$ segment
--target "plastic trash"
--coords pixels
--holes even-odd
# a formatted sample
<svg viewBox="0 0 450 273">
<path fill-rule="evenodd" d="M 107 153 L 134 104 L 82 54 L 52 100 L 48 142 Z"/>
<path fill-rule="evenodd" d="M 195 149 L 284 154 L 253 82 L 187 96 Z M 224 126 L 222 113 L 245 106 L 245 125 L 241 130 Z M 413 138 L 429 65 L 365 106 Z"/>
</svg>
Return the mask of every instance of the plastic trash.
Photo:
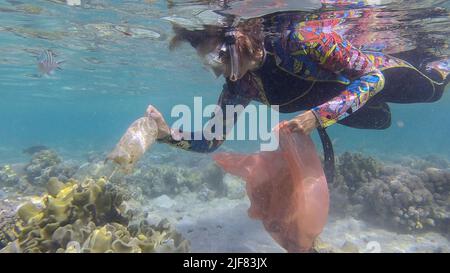
<svg viewBox="0 0 450 273">
<path fill-rule="evenodd" d="M 158 132 L 158 127 L 155 121 L 147 117 L 142 117 L 132 123 L 120 140 L 113 151 L 107 156 L 107 160 L 110 160 L 118 164 L 123 171 L 130 172 L 136 163 L 152 145 L 156 141 Z"/>
<path fill-rule="evenodd" d="M 265 228 L 276 241 L 289 252 L 307 252 L 311 250 L 315 239 L 322 231 L 327 221 L 329 206 L 329 194 L 326 180 L 320 160 L 316 152 L 314 144 L 310 137 L 299 133 L 290 133 L 288 128 L 282 124 L 274 130 L 279 130 L 279 149 L 272 152 L 262 152 L 250 155 L 227 153 L 221 153 L 214 155 L 214 159 L 225 171 L 243 178 L 246 182 L 246 190 L 251 203 L 248 213 L 251 218 L 260 219 Z"/>
</svg>

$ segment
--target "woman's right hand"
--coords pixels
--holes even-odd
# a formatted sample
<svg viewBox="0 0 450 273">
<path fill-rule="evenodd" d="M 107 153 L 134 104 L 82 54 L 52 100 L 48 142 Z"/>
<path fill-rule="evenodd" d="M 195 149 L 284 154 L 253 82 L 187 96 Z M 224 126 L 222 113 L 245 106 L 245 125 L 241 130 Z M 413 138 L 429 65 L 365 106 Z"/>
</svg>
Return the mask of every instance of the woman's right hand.
<svg viewBox="0 0 450 273">
<path fill-rule="evenodd" d="M 146 116 L 152 119 L 157 123 L 158 129 L 158 134 L 157 139 L 162 139 L 170 135 L 171 135 L 171 131 L 164 118 L 160 112 L 153 106 L 149 105 L 147 108 L 146 112 Z"/>
</svg>

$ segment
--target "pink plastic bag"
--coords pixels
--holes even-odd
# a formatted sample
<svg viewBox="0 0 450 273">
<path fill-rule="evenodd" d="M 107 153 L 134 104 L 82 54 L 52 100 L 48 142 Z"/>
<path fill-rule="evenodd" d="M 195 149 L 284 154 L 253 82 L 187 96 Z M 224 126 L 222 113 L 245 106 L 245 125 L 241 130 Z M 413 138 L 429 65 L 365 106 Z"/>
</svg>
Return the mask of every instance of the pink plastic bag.
<svg viewBox="0 0 450 273">
<path fill-rule="evenodd" d="M 279 130 L 279 149 L 272 152 L 262 152 L 255 154 L 247 155 L 227 153 L 215 154 L 214 159 L 225 171 L 243 178 L 246 182 L 247 193 L 251 202 L 248 212 L 250 217 L 261 220 L 265 228 L 276 241 L 289 252 L 306 252 L 311 250 L 315 239 L 321 232 L 327 220 L 329 205 L 329 197 L 327 184 L 320 160 L 316 152 L 314 144 L 309 136 L 297 133 L 290 133 L 288 129 L 282 124 L 275 130 Z"/>
</svg>

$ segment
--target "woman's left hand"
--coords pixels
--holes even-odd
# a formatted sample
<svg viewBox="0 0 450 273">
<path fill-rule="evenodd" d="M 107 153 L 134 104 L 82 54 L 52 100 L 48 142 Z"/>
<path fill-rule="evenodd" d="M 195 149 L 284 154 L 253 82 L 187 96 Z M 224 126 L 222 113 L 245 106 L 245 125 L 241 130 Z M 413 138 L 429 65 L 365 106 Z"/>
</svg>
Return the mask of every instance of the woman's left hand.
<svg viewBox="0 0 450 273">
<path fill-rule="evenodd" d="M 315 129 L 320 125 L 316 117 L 313 112 L 310 110 L 299 115 L 287 122 L 286 126 L 290 129 L 291 132 L 300 132 L 304 134 L 308 135 Z"/>
</svg>

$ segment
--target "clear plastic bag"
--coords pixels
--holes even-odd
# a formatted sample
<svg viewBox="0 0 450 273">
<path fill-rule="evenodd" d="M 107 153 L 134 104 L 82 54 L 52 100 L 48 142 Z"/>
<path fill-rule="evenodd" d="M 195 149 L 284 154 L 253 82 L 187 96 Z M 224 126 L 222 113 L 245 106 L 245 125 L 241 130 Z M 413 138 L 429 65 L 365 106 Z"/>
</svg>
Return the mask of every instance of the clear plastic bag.
<svg viewBox="0 0 450 273">
<path fill-rule="evenodd" d="M 142 117 L 132 123 L 120 140 L 113 151 L 107 156 L 107 160 L 110 160 L 118 164 L 123 171 L 130 172 L 136 163 L 152 145 L 156 141 L 158 133 L 158 127 L 155 121 L 147 117 Z"/>
<path fill-rule="evenodd" d="M 272 152 L 264 152 L 248 155 L 228 153 L 219 153 L 214 156 L 215 161 L 227 172 L 242 177 L 246 182 L 247 193 L 251 203 L 248 213 L 251 218 L 258 219 L 262 221 L 265 228 L 276 241 L 289 252 L 306 252 L 311 250 L 315 239 L 322 231 L 327 221 L 329 206 L 329 196 L 326 178 L 314 145 L 310 137 L 299 133 L 290 133 L 288 129 L 282 124 L 275 130 L 279 130 L 279 149 Z"/>
</svg>

